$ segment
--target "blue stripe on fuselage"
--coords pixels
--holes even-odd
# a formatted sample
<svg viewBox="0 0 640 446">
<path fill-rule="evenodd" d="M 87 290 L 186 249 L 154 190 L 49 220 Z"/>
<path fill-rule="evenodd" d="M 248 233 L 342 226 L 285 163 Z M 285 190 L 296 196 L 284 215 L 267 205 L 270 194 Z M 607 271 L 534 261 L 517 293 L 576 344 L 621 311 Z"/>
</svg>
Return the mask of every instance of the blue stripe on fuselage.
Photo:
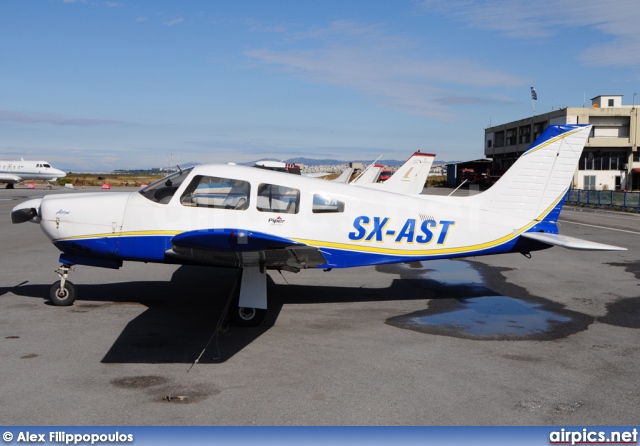
<svg viewBox="0 0 640 446">
<path fill-rule="evenodd" d="M 171 235 L 145 235 L 143 236 L 122 236 L 91 238 L 60 240 L 53 242 L 62 252 L 92 257 L 102 257 L 112 259 L 152 262 L 165 262 L 165 251 L 171 247 Z"/>
<path fill-rule="evenodd" d="M 160 263 L 181 263 L 176 259 L 167 257 L 164 252 L 172 247 L 171 240 L 173 236 L 169 235 L 141 235 L 139 236 L 121 236 L 66 240 L 53 242 L 59 249 L 68 254 L 86 257 L 95 257 L 115 260 L 153 262 Z M 520 252 L 515 248 L 519 237 L 516 237 L 500 245 L 475 251 L 429 255 L 389 254 L 375 253 L 324 247 L 319 248 L 328 260 L 326 264 L 321 265 L 316 268 L 345 268 L 417 261 L 497 254 L 513 252 Z"/>
</svg>

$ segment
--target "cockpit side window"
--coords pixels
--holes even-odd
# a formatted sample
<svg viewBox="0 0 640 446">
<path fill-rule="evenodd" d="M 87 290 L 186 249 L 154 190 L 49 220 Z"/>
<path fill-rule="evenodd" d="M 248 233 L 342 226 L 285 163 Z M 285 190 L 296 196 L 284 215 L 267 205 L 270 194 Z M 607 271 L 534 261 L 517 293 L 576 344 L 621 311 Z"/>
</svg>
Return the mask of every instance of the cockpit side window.
<svg viewBox="0 0 640 446">
<path fill-rule="evenodd" d="M 245 210 L 249 208 L 250 190 L 250 183 L 245 181 L 218 177 L 196 175 L 180 197 L 181 205 L 188 206 L 240 210 Z"/>
<path fill-rule="evenodd" d="M 159 203 L 164 204 L 168 203 L 182 183 L 191 172 L 192 168 L 189 168 L 172 174 L 159 180 L 140 190 L 139 193 L 149 200 Z"/>
<path fill-rule="evenodd" d="M 271 184 L 262 183 L 258 187 L 257 206 L 257 210 L 263 212 L 272 212 L 294 214 L 298 213 L 300 198 L 300 191 L 297 189 Z"/>
</svg>

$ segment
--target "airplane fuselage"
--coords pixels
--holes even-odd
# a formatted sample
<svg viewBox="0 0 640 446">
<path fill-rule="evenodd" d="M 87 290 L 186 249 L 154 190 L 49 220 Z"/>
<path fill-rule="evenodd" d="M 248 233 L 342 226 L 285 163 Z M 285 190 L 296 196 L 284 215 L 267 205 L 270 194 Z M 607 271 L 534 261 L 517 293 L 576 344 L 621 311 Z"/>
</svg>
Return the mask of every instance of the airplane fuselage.
<svg viewBox="0 0 640 446">
<path fill-rule="evenodd" d="M 250 262 L 248 252 L 271 246 L 262 242 L 266 235 L 298 245 L 317 248 L 324 256 L 325 262 L 309 262 L 305 267 L 337 268 L 418 260 L 507 252 L 513 249 L 519 234 L 531 228 L 534 224 L 527 218 L 498 216 L 462 199 L 456 204 L 438 203 L 425 196 L 407 196 L 269 171 L 229 165 L 196 166 L 188 173 L 169 199 L 158 199 L 145 195 L 145 191 L 129 193 L 106 193 L 48 196 L 40 203 L 40 224 L 45 234 L 75 263 L 85 263 L 82 259 L 101 258 L 107 264 L 124 260 L 179 263 L 180 256 L 171 255 L 172 239 L 180 234 L 194 234 L 205 251 L 239 251 L 241 265 Z M 230 194 L 226 185 L 233 181 L 246 183 L 242 198 L 246 203 L 237 207 L 238 194 Z M 225 179 L 213 188 L 194 188 L 193 183 L 204 178 Z M 234 233 L 247 233 L 246 239 L 225 244 L 225 237 L 240 237 Z M 280 268 L 280 264 L 266 262 L 266 268 Z M 262 245 L 252 246 L 252 237 L 261 240 Z M 224 199 L 231 200 L 232 206 L 221 206 Z M 270 194 L 263 193 L 266 184 L 271 188 Z"/>
<path fill-rule="evenodd" d="M 53 181 L 57 179 L 65 177 L 66 173 L 51 166 L 48 162 L 44 161 L 16 160 L 0 160 L 0 183 L 14 184 L 23 181 L 38 180 Z"/>
</svg>

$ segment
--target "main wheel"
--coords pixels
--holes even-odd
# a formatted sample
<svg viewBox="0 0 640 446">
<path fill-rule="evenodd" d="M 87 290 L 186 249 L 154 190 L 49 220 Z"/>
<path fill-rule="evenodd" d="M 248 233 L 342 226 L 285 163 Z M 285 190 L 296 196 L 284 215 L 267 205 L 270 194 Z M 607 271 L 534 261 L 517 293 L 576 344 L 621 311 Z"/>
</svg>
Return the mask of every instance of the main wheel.
<svg viewBox="0 0 640 446">
<path fill-rule="evenodd" d="M 49 293 L 49 298 L 53 305 L 58 306 L 68 306 L 72 305 L 76 298 L 76 289 L 75 285 L 71 282 L 67 280 L 65 283 L 65 287 L 61 289 L 60 286 L 60 281 L 56 281 L 51 287 Z"/>
<path fill-rule="evenodd" d="M 230 318 L 234 325 L 241 327 L 254 327 L 260 325 L 266 316 L 266 310 L 262 309 L 243 307 L 238 307 L 238 298 L 236 298 L 232 304 L 230 310 Z"/>
</svg>

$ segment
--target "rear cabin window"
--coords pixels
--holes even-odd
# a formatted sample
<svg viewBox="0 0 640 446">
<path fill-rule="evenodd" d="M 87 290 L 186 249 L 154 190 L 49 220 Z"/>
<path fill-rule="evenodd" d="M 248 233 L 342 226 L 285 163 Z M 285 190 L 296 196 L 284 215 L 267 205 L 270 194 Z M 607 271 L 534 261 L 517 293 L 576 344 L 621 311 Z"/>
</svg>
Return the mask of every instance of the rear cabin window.
<svg viewBox="0 0 640 446">
<path fill-rule="evenodd" d="M 190 184 L 185 190 L 180 199 L 181 205 L 187 206 L 239 210 L 245 210 L 249 207 L 250 189 L 250 183 L 245 181 L 218 177 L 204 176 L 199 175 L 194 177 Z"/>
<path fill-rule="evenodd" d="M 313 197 L 312 213 L 340 213 L 344 212 L 344 202 L 338 200 L 326 194 L 314 194 Z"/>
<path fill-rule="evenodd" d="M 297 189 L 271 184 L 262 183 L 258 186 L 257 205 L 258 211 L 267 212 L 294 214 L 298 213 L 300 197 L 300 191 Z"/>
</svg>

